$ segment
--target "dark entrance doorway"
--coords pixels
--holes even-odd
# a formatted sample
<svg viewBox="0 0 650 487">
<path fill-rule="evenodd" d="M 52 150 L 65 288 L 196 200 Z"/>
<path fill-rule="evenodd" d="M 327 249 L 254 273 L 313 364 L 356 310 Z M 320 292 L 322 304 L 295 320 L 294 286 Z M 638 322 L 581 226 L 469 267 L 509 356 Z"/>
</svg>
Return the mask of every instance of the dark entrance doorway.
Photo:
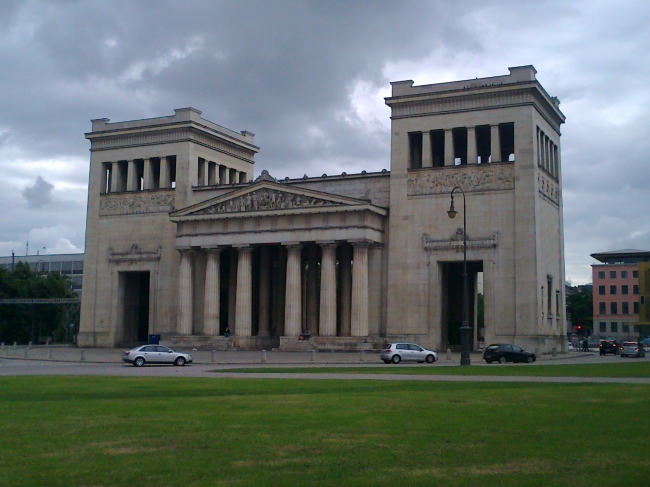
<svg viewBox="0 0 650 487">
<path fill-rule="evenodd" d="M 122 341 L 126 344 L 146 343 L 148 341 L 149 321 L 150 272 L 121 272 L 120 276 L 123 301 L 124 305 L 123 326 L 124 333 Z"/>
<path fill-rule="evenodd" d="M 462 324 L 463 304 L 463 262 L 454 262 L 452 263 L 441 263 L 442 279 L 442 313 L 441 320 L 442 344 L 454 351 L 459 351 L 461 343 L 460 328 Z M 467 261 L 469 310 L 468 321 L 470 328 L 470 350 L 475 350 L 475 337 L 477 280 L 478 273 L 483 271 L 483 261 Z"/>
</svg>

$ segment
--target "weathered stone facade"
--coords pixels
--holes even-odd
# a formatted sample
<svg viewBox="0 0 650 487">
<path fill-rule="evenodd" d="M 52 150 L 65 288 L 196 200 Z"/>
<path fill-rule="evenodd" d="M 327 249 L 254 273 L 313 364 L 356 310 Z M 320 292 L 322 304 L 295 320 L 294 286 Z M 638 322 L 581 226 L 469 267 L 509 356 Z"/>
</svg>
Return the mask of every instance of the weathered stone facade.
<svg viewBox="0 0 650 487">
<path fill-rule="evenodd" d="M 542 351 L 563 346 L 564 272 L 559 127 L 564 121 L 557 99 L 550 97 L 536 80 L 533 66 L 511 68 L 507 76 L 415 87 L 411 81 L 393 83 L 393 94 L 385 100 L 392 110 L 391 171 L 277 180 L 266 171 L 253 179 L 254 154 L 258 151 L 249 132 L 234 132 L 202 119 L 195 109 L 176 110 L 175 116 L 128 122 L 92 121 L 90 174 L 84 288 L 79 343 L 85 346 L 119 346 L 146 340 L 148 334 L 158 334 L 178 344 L 222 349 L 229 343 L 244 348 L 300 349 L 299 336 L 310 331 L 310 348 L 335 349 L 373 348 L 390 339 L 407 339 L 439 350 L 458 345 L 459 264 L 462 260 L 464 230 L 446 215 L 454 187 L 463 189 L 467 206 L 467 254 L 471 278 L 473 349 L 486 342 L 507 341 Z M 484 325 L 478 324 L 475 298 L 482 277 L 485 312 Z"/>
</svg>

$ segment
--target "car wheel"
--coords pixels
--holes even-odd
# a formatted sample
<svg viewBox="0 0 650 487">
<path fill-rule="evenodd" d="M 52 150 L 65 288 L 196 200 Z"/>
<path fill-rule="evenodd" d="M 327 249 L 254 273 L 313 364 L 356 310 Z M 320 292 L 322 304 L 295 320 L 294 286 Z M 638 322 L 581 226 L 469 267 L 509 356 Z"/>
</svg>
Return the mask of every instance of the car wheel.
<svg viewBox="0 0 650 487">
<path fill-rule="evenodd" d="M 486 358 L 486 362 L 489 364 L 490 364 L 494 361 L 490 360 L 487 360 Z"/>
<path fill-rule="evenodd" d="M 175 365 L 178 366 L 184 366 L 186 362 L 186 360 L 182 357 L 178 357 L 175 361 Z"/>
<path fill-rule="evenodd" d="M 134 360 L 133 365 L 137 367 L 141 367 L 145 365 L 145 359 L 142 357 L 138 357 Z"/>
<path fill-rule="evenodd" d="M 431 355 L 427 355 L 426 360 L 427 363 L 433 363 L 435 362 L 435 358 L 434 356 L 430 354 Z"/>
<path fill-rule="evenodd" d="M 399 364 L 401 361 L 401 357 L 398 355 L 394 355 L 392 358 L 392 363 L 395 364 Z"/>
<path fill-rule="evenodd" d="M 532 356 L 528 356 L 526 361 L 530 364 L 531 362 L 532 364 L 534 360 Z"/>
<path fill-rule="evenodd" d="M 506 358 L 503 356 L 499 358 L 499 363 L 501 364 L 505 364 L 506 362 Z"/>
</svg>

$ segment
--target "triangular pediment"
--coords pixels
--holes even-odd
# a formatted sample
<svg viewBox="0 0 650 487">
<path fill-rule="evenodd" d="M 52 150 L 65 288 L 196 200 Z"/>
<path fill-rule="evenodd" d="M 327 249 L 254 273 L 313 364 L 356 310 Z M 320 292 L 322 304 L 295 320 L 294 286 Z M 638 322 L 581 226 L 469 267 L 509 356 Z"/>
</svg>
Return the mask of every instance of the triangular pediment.
<svg viewBox="0 0 650 487">
<path fill-rule="evenodd" d="M 246 187 L 237 189 L 228 193 L 176 211 L 169 214 L 173 219 L 185 217 L 196 217 L 204 215 L 233 215 L 245 213 L 272 212 L 288 212 L 301 211 L 326 207 L 346 207 L 372 206 L 368 200 L 346 197 L 266 180 L 262 180 Z"/>
</svg>

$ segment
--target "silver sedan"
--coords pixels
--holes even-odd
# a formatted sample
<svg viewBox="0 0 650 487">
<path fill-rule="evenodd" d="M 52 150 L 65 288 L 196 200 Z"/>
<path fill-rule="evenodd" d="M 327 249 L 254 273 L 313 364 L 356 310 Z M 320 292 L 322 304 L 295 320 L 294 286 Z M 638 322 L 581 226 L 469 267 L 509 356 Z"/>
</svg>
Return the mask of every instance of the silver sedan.
<svg viewBox="0 0 650 487">
<path fill-rule="evenodd" d="M 422 348 L 418 345 L 411 343 L 387 343 L 382 349 L 380 353 L 380 359 L 387 364 L 392 363 L 397 364 L 403 361 L 412 361 L 422 363 L 432 363 L 438 361 L 438 356 L 436 352 Z"/>
<path fill-rule="evenodd" d="M 149 364 L 173 364 L 177 366 L 182 366 L 193 361 L 191 354 L 181 352 L 177 352 L 165 346 L 157 345 L 143 345 L 124 352 L 122 358 L 124 362 L 133 364 L 134 366 L 139 367 Z"/>
</svg>

